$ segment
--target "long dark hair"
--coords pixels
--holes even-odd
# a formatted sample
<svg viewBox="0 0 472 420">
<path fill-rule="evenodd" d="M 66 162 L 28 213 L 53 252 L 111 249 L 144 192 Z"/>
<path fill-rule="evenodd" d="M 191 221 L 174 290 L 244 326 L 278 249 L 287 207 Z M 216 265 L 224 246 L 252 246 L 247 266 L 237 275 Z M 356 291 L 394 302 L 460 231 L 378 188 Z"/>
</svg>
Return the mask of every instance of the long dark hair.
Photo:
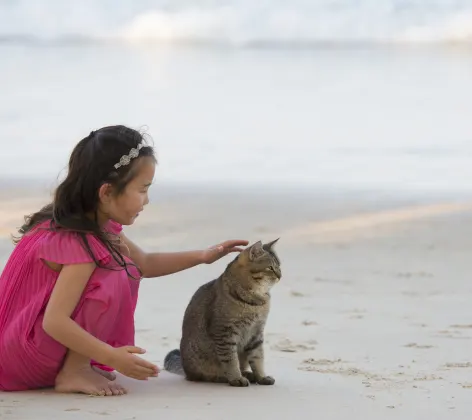
<svg viewBox="0 0 472 420">
<path fill-rule="evenodd" d="M 23 236 L 40 223 L 50 220 L 49 229 L 57 230 L 62 229 L 74 232 L 80 237 L 83 245 L 97 266 L 102 267 L 101 263 L 95 256 L 87 240 L 87 234 L 93 234 L 104 244 L 120 267 L 124 268 L 131 277 L 127 268 L 127 264 L 117 247 L 116 242 L 100 228 L 97 219 L 97 214 L 99 202 L 98 192 L 100 187 L 105 183 L 111 184 L 116 194 L 122 193 L 127 185 L 136 175 L 136 163 L 143 157 L 151 157 L 155 160 L 154 150 L 149 144 L 145 143 L 145 136 L 138 131 L 122 125 L 104 127 L 92 132 L 78 143 L 73 150 L 69 160 L 67 176 L 55 190 L 53 201 L 36 212 L 26 216 L 24 223 L 18 230 L 19 235 L 12 239 L 16 245 Z M 144 145 L 139 151 L 139 156 L 129 163 L 116 169 L 114 165 L 118 163 L 123 155 L 128 155 L 132 148 L 136 148 L 142 141 Z"/>
</svg>

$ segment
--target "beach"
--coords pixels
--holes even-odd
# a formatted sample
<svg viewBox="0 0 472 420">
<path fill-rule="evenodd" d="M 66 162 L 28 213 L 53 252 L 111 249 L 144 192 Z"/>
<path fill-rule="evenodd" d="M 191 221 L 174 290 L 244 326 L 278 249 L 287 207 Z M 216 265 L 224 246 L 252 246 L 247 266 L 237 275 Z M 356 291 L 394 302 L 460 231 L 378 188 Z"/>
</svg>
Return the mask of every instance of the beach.
<svg viewBox="0 0 472 420">
<path fill-rule="evenodd" d="M 0 394 L 0 417 L 7 420 L 33 418 L 44 419 L 52 415 L 65 419 L 91 420 L 106 417 L 117 419 L 232 419 L 262 415 L 279 418 L 289 415 L 342 419 L 417 418 L 424 416 L 429 419 L 470 418 L 472 383 L 472 319 L 470 315 L 472 291 L 468 253 L 472 245 L 472 197 L 443 195 L 383 194 L 377 191 L 288 190 L 226 189 L 164 188 L 156 184 L 151 202 L 133 226 L 124 227 L 128 236 L 148 251 L 167 251 L 202 248 L 229 238 L 267 241 L 280 237 L 277 248 L 282 264 L 283 280 L 273 289 L 271 311 L 265 334 L 267 372 L 277 380 L 273 387 L 233 388 L 223 384 L 195 384 L 164 371 L 157 377 L 143 383 L 118 376 L 130 393 L 124 397 L 94 398 L 83 395 L 59 395 L 50 390 Z M 142 280 L 136 318 L 136 344 L 148 350 L 145 357 L 161 366 L 166 352 L 178 346 L 182 316 L 189 299 L 199 285 L 218 276 L 232 257 L 228 256 L 213 264 L 201 266 L 163 278 Z M 7 233 L 12 233 L 26 211 L 31 211 L 49 199 L 46 189 L 36 195 L 25 186 L 2 196 L 3 212 L 0 246 L 0 260 L 2 267 L 11 249 Z"/>
<path fill-rule="evenodd" d="M 46 419 L 53 414 L 64 420 L 231 419 L 278 418 L 363 419 L 470 419 L 472 414 L 472 320 L 469 252 L 472 247 L 472 53 L 472 0 L 426 2 L 422 0 L 274 0 L 270 2 L 179 0 L 94 1 L 12 0 L 0 3 L 0 268 L 4 265 L 13 247 L 10 237 L 26 215 L 49 202 L 54 187 L 64 175 L 72 148 L 92 131 L 108 125 L 123 124 L 141 131 L 155 148 L 158 164 L 149 204 L 126 234 L 146 251 L 175 251 L 204 248 L 232 238 L 267 242 L 280 237 L 277 248 L 282 264 L 282 280 L 273 290 L 271 311 L 265 333 L 267 373 L 276 378 L 275 386 L 238 389 L 223 385 L 195 384 L 164 371 L 146 383 L 119 378 L 130 390 L 127 396 L 107 398 L 56 394 L 51 390 L 0 394 L 0 420 Z M 161 366 L 168 351 L 178 346 L 182 317 L 190 297 L 200 285 L 219 276 L 233 256 L 227 256 L 220 261 L 162 278 L 143 280 L 136 315 L 136 344 L 148 350 L 145 357 Z"/>
</svg>

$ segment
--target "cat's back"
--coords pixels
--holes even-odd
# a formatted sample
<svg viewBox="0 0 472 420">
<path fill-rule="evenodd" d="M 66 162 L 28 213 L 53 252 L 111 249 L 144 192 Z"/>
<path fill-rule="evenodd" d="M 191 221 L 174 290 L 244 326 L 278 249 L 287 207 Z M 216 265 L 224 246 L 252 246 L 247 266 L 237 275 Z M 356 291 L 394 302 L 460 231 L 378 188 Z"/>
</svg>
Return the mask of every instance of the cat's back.
<svg viewBox="0 0 472 420">
<path fill-rule="evenodd" d="M 206 320 L 208 312 L 210 312 L 215 300 L 216 294 L 216 283 L 218 279 L 215 279 L 200 286 L 195 292 L 191 298 L 184 313 L 183 326 L 183 335 L 186 336 L 197 330 L 202 330 L 205 326 L 207 321 Z"/>
</svg>

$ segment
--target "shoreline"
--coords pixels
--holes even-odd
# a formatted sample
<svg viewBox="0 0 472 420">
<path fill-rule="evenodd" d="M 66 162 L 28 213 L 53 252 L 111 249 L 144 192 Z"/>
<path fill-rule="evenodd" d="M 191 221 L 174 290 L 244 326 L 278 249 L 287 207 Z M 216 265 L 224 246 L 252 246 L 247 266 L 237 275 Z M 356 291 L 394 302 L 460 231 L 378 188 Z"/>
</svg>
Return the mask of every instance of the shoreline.
<svg viewBox="0 0 472 420">
<path fill-rule="evenodd" d="M 472 211 L 472 195 L 439 194 L 385 191 L 381 193 L 367 189 L 342 191 L 322 190 L 296 190 L 282 189 L 278 191 L 268 188 L 262 190 L 258 188 L 222 188 L 215 185 L 197 188 L 189 185 L 165 185 L 157 184 L 150 191 L 150 203 L 134 225 L 125 227 L 131 236 L 141 236 L 152 229 L 160 239 L 143 237 L 143 243 L 153 248 L 158 245 L 176 244 L 187 235 L 191 237 L 199 235 L 199 224 L 204 223 L 207 236 L 216 241 L 218 232 L 228 232 L 229 237 L 246 236 L 281 237 L 292 243 L 303 240 L 310 243 L 334 241 L 350 235 L 358 236 L 370 231 L 395 229 L 395 225 L 410 225 L 423 219 L 448 217 Z M 26 181 L 5 187 L 0 178 L 0 198 L 3 204 L 0 210 L 0 257 L 2 253 L 1 245 L 11 244 L 10 235 L 16 234 L 25 217 L 49 202 L 52 197 L 52 189 L 43 183 L 32 184 Z M 241 212 L 246 215 L 245 228 L 232 230 L 232 220 L 241 218 Z"/>
<path fill-rule="evenodd" d="M 218 195 L 236 193 L 243 193 L 251 195 L 271 195 L 298 196 L 312 193 L 332 196 L 343 195 L 351 196 L 358 194 L 365 196 L 378 196 L 382 198 L 416 197 L 420 198 L 455 197 L 472 197 L 472 191 L 460 188 L 456 189 L 452 186 L 445 188 L 425 188 L 421 186 L 397 187 L 385 187 L 351 186 L 347 184 L 314 183 L 310 184 L 272 184 L 255 182 L 250 184 L 242 183 L 217 182 L 207 183 L 203 181 L 199 182 L 188 181 L 184 182 L 159 178 L 157 173 L 154 183 L 150 190 L 150 195 L 163 194 L 166 198 L 183 194 L 203 194 Z M 14 177 L 5 177 L 0 175 L 0 198 L 8 197 L 8 193 L 13 195 L 28 193 L 35 190 L 47 195 L 51 193 L 60 181 L 59 176 L 46 178 Z"/>
</svg>

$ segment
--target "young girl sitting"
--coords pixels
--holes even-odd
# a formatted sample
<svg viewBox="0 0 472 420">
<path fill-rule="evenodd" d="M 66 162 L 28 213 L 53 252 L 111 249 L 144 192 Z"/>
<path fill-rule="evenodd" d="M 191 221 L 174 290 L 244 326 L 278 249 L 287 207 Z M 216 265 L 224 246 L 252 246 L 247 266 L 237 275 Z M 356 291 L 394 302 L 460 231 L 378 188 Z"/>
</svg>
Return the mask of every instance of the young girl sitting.
<svg viewBox="0 0 472 420">
<path fill-rule="evenodd" d="M 157 277 L 177 272 L 204 263 L 212 263 L 230 252 L 239 252 L 248 242 L 244 240 L 230 240 L 205 250 L 174 253 L 146 253 L 124 235 L 121 225 L 132 225 L 148 201 L 148 190 L 154 178 L 156 162 L 153 149 L 138 131 L 122 126 L 109 126 L 93 131 L 76 145 L 70 157 L 67 177 L 56 189 L 53 202 L 27 218 L 19 231 L 20 235 L 0 277 L 0 391 L 15 391 L 51 387 L 60 392 L 75 392 L 96 395 L 120 395 L 126 393 L 125 389 L 115 382 L 114 369 L 127 377 L 142 380 L 158 375 L 158 367 L 138 356 L 146 351 L 134 345 L 134 315 L 141 278 Z"/>
</svg>

